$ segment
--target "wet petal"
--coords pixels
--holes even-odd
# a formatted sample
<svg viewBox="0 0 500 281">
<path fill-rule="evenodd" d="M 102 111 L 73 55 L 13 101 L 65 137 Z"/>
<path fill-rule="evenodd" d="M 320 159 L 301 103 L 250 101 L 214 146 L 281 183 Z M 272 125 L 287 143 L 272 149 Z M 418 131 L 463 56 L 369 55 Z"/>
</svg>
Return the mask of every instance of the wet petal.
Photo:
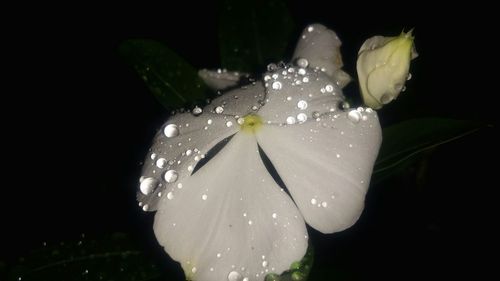
<svg viewBox="0 0 500 281">
<path fill-rule="evenodd" d="M 137 195 L 140 206 L 146 211 L 152 211 L 156 210 L 158 201 L 161 197 L 168 196 L 169 192 L 177 187 L 178 183 L 190 175 L 200 160 L 204 158 L 206 153 L 218 143 L 227 137 L 237 132 L 238 126 L 234 125 L 228 126 L 228 122 L 236 124 L 235 118 L 231 116 L 220 115 L 203 112 L 202 108 L 195 108 L 192 113 L 183 113 L 172 116 L 162 127 L 156 135 L 149 153 L 145 160 L 139 185 L 139 190 Z"/>
<path fill-rule="evenodd" d="M 220 69 L 215 71 L 203 69 L 198 72 L 199 77 L 203 79 L 203 80 L 208 86 L 214 90 L 224 90 L 232 87 L 237 86 L 241 79 L 249 76 L 248 74 L 237 72 L 232 71 L 228 71 L 224 69 Z"/>
<path fill-rule="evenodd" d="M 241 117 L 255 112 L 262 106 L 265 95 L 265 90 L 261 81 L 257 81 L 243 86 L 240 88 L 228 91 L 219 97 L 215 98 L 207 107 L 213 113 L 220 114 L 224 114 Z"/>
<path fill-rule="evenodd" d="M 266 88 L 266 104 L 260 109 L 258 113 L 263 119 L 269 123 L 288 124 L 301 123 L 307 120 L 318 118 L 320 115 L 338 110 L 344 100 L 342 90 L 325 74 L 318 70 L 290 66 L 286 68 L 281 68 L 273 72 L 269 72 L 264 75 L 264 79 Z"/>
<path fill-rule="evenodd" d="M 264 166 L 258 152 L 255 136 L 241 132 L 234 136 L 218 154 L 192 176 L 183 181 L 183 188 L 174 191 L 170 199 L 163 198 L 155 218 L 154 230 L 158 240 L 172 258 L 180 262 L 188 279 L 207 281 L 222 281 L 263 280 L 265 274 L 273 272 L 280 273 L 289 268 L 291 263 L 302 258 L 307 248 L 307 235 L 303 219 L 289 196 L 279 188 Z"/>
<path fill-rule="evenodd" d="M 329 114 L 320 118 L 320 120 L 293 125 L 283 126 L 263 126 L 257 135 L 258 142 L 271 161 L 287 187 L 308 224 L 325 234 L 340 231 L 354 224 L 362 212 L 364 204 L 364 198 L 368 187 L 373 166 L 381 141 L 381 131 L 376 113 L 370 109 L 359 108 L 336 114 Z"/>
<path fill-rule="evenodd" d="M 293 57 L 299 64 L 305 64 L 312 68 L 318 68 L 322 70 L 333 79 L 335 83 L 342 88 L 351 80 L 350 76 L 341 69 L 343 65 L 340 50 L 341 42 L 335 32 L 320 24 L 314 24 L 305 28 L 297 44 Z M 300 59 L 305 59 L 301 61 Z"/>
</svg>

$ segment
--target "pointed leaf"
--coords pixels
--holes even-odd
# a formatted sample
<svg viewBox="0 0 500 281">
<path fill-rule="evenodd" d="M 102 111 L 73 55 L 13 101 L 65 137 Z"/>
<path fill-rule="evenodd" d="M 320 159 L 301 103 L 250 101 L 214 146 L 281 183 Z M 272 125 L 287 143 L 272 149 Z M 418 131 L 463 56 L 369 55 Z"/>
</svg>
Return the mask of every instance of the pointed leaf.
<svg viewBox="0 0 500 281">
<path fill-rule="evenodd" d="M 161 269 L 137 247 L 128 238 L 125 234 L 117 233 L 108 238 L 98 240 L 82 239 L 78 241 L 72 242 L 59 243 L 54 245 L 46 245 L 42 248 L 35 251 L 20 260 L 19 264 L 14 267 L 10 275 L 10 280 L 21 280 L 25 281 L 34 280 L 128 280 L 161 280 L 166 276 L 161 276 Z"/>
<path fill-rule="evenodd" d="M 170 49 L 158 42 L 150 40 L 135 39 L 137 40 L 128 40 L 121 44 L 119 49 L 120 53 L 127 61 L 138 73 L 146 83 L 157 99 L 168 109 L 172 109 L 194 103 L 205 98 L 205 88 L 204 84 L 198 76 L 196 70 L 184 60 Z"/>
<path fill-rule="evenodd" d="M 278 0 L 263 1 L 265 0 L 249 1 L 223 0 L 222 3 L 219 27 L 219 37 L 222 65 L 225 68 L 238 71 L 253 72 L 260 70 L 269 63 L 283 60 L 286 48 L 290 41 L 293 28 L 292 18 L 284 1 Z"/>
<path fill-rule="evenodd" d="M 383 142 L 373 171 L 372 182 L 376 183 L 393 174 L 406 168 L 415 161 L 421 153 L 445 143 L 455 140 L 475 132 L 482 127 L 484 127 L 484 124 L 470 121 L 447 119 L 433 118 L 423 118 L 421 119 L 413 119 L 401 122 L 383 129 Z"/>
</svg>

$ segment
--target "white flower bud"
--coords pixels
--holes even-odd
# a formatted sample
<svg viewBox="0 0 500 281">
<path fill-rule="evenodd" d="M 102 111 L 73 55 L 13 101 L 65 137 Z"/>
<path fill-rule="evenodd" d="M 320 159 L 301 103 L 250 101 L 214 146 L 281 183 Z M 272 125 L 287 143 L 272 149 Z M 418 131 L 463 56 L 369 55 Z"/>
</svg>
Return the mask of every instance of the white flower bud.
<svg viewBox="0 0 500 281">
<path fill-rule="evenodd" d="M 358 53 L 357 68 L 359 82 L 362 95 L 365 104 L 377 110 L 397 97 L 403 88 L 409 73 L 410 61 L 418 56 L 414 48 L 413 43 L 412 29 L 407 33 L 402 32 L 401 35 L 394 37 L 375 36 L 365 41 Z"/>
</svg>

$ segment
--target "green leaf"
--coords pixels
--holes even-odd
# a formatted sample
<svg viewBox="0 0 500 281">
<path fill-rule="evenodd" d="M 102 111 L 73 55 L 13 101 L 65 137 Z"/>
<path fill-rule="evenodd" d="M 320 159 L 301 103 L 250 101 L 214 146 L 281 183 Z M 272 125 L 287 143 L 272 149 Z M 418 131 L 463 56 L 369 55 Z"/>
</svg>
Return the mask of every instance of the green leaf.
<svg viewBox="0 0 500 281">
<path fill-rule="evenodd" d="M 219 26 L 219 37 L 222 65 L 225 69 L 248 72 L 254 72 L 263 68 L 266 64 L 283 60 L 286 48 L 290 40 L 293 29 L 293 25 L 292 18 L 286 5 L 285 1 L 277 0 L 271 0 L 267 1 L 261 0 L 253 1 L 221 0 L 221 12 Z"/>
<path fill-rule="evenodd" d="M 120 53 L 142 78 L 158 100 L 168 109 L 172 109 L 195 103 L 205 98 L 205 85 L 198 76 L 196 71 L 193 67 L 174 52 L 162 44 L 152 40 L 147 40 L 137 39 L 135 40 L 128 40 L 121 44 L 119 48 Z"/>
<path fill-rule="evenodd" d="M 132 280 L 162 280 L 166 276 L 161 276 L 161 269 L 137 247 L 130 240 L 125 234 L 115 233 L 108 238 L 96 240 L 82 239 L 78 241 L 61 243 L 46 246 L 33 252 L 20 260 L 19 264 L 15 266 L 10 275 L 9 280 L 20 280 L 24 281 L 37 280 L 71 280 L 75 281 L 86 280 L 121 280 L 125 281 Z"/>
<path fill-rule="evenodd" d="M 393 174 L 403 170 L 410 166 L 413 162 L 419 159 L 419 155 L 423 152 L 449 142 L 463 137 L 475 132 L 484 126 L 484 124 L 470 121 L 448 119 L 432 118 L 424 118 L 420 119 L 413 119 L 401 122 L 383 129 L 383 140 L 379 155 L 374 167 L 372 182 L 377 183 Z"/>
</svg>

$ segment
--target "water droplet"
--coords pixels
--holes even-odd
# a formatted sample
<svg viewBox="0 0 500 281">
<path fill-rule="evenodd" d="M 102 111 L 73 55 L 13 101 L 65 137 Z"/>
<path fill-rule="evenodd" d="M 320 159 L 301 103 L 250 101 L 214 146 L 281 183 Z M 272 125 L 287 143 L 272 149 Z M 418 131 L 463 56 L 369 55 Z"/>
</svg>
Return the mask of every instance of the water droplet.
<svg viewBox="0 0 500 281">
<path fill-rule="evenodd" d="M 268 262 L 264 260 L 262 263 L 262 265 L 263 267 L 267 267 L 268 266 Z"/>
<path fill-rule="evenodd" d="M 303 58 L 299 58 L 296 63 L 297 65 L 298 66 L 302 68 L 306 68 L 307 67 L 309 63 L 307 59 Z"/>
<path fill-rule="evenodd" d="M 326 208 L 328 204 L 326 204 L 328 203 L 324 201 L 321 203 L 322 207 Z"/>
<path fill-rule="evenodd" d="M 252 219 L 251 221 L 250 219 L 248 222 L 249 225 L 252 225 L 253 223 Z"/>
<path fill-rule="evenodd" d="M 290 97 L 289 95 L 286 99 L 288 100 L 286 101 L 291 101 L 292 99 L 291 95 Z"/>
<path fill-rule="evenodd" d="M 243 125 L 245 120 L 243 117 L 241 117 L 237 119 L 237 123 L 240 125 Z"/>
<path fill-rule="evenodd" d="M 177 126 L 178 125 L 173 124 L 169 124 L 164 128 L 164 132 L 165 136 L 169 138 L 178 136 L 179 134 L 179 130 Z"/>
<path fill-rule="evenodd" d="M 297 121 L 298 119 L 299 123 L 302 123 L 306 121 L 307 119 L 307 115 L 304 113 L 299 113 L 297 116 Z"/>
<path fill-rule="evenodd" d="M 305 75 L 306 74 L 306 70 L 303 68 L 299 68 L 298 73 L 300 75 Z"/>
<path fill-rule="evenodd" d="M 341 156 L 341 155 L 337 153 L 336 156 L 336 158 L 340 158 Z"/>
<path fill-rule="evenodd" d="M 200 116 L 198 115 L 202 114 L 203 111 L 202 108 L 201 108 L 197 106 L 192 110 L 192 114 L 196 116 Z"/>
<path fill-rule="evenodd" d="M 250 108 L 254 111 L 257 111 L 258 109 L 259 108 L 255 105 Z"/>
<path fill-rule="evenodd" d="M 250 278 L 246 277 L 245 278 L 244 277 L 242 281 L 249 281 L 249 279 Z"/>
<path fill-rule="evenodd" d="M 208 125 L 210 125 L 214 122 L 213 121 L 212 119 L 208 119 L 207 122 Z"/>
<path fill-rule="evenodd" d="M 208 196 L 205 194 L 204 193 L 201 197 L 203 201 L 204 199 L 204 201 L 207 200 Z"/>
<path fill-rule="evenodd" d="M 149 178 L 145 178 L 140 184 L 140 191 L 145 195 L 151 194 L 154 191 L 158 184 L 157 180 L 151 177 L 147 177 Z"/>
<path fill-rule="evenodd" d="M 194 267 L 191 269 L 192 273 L 196 273 L 197 272 L 197 268 L 195 267 Z"/>
<path fill-rule="evenodd" d="M 149 210 L 149 206 L 150 205 L 146 204 L 142 207 L 143 211 L 148 211 Z"/>
<path fill-rule="evenodd" d="M 183 186 L 182 183 L 178 183 L 177 186 L 178 189 L 182 189 Z"/>
<path fill-rule="evenodd" d="M 361 120 L 362 116 L 360 112 L 356 110 L 351 110 L 350 112 L 349 110 L 348 116 L 347 114 L 348 119 L 354 123 L 358 123 Z"/>
<path fill-rule="evenodd" d="M 273 213 L 272 216 L 273 219 L 276 219 L 277 218 L 277 214 L 275 213 Z"/>
<path fill-rule="evenodd" d="M 334 91 L 334 87 L 330 84 L 329 84 L 325 86 L 325 90 L 330 93 Z"/>
<path fill-rule="evenodd" d="M 216 257 L 217 255 L 217 258 L 219 258 L 221 257 L 221 253 L 217 253 Z"/>
<path fill-rule="evenodd" d="M 275 71 L 277 69 L 277 65 L 273 63 L 271 63 L 267 65 L 267 70 L 270 71 Z"/>
<path fill-rule="evenodd" d="M 412 78 L 412 74 L 410 73 L 408 73 L 407 80 L 410 80 Z"/>
<path fill-rule="evenodd" d="M 215 108 L 215 112 L 218 114 L 219 114 L 223 113 L 224 109 L 222 106 L 218 106 Z"/>
<path fill-rule="evenodd" d="M 239 272 L 235 271 L 231 271 L 228 275 L 227 279 L 229 280 L 227 281 L 240 281 L 242 280 L 242 276 Z"/>
<path fill-rule="evenodd" d="M 195 169 L 194 168 L 192 165 L 189 165 L 187 168 L 188 171 L 191 172 Z"/>
<path fill-rule="evenodd" d="M 303 77 L 302 82 L 307 83 L 309 82 L 309 77 Z"/>
<path fill-rule="evenodd" d="M 312 203 L 310 204 L 316 205 L 317 204 L 317 200 L 314 198 L 312 198 L 310 202 Z"/>
<path fill-rule="evenodd" d="M 286 123 L 290 125 L 297 123 L 296 122 L 296 121 L 295 117 L 291 116 L 289 116 L 288 118 L 287 116 Z"/>
<path fill-rule="evenodd" d="M 162 168 L 166 167 L 167 163 L 168 163 L 166 159 L 164 158 L 160 158 L 156 161 L 156 165 L 158 168 Z"/>
<path fill-rule="evenodd" d="M 297 107 L 302 110 L 305 110 L 306 109 L 308 105 L 306 101 L 302 100 L 301 100 L 297 103 Z"/>
<path fill-rule="evenodd" d="M 192 153 L 192 149 L 191 151 L 190 149 L 186 151 L 186 156 L 190 156 Z"/>
<path fill-rule="evenodd" d="M 265 83 L 266 82 L 270 80 L 271 78 L 271 76 L 269 75 L 265 75 L 264 78 Z"/>
<path fill-rule="evenodd" d="M 164 177 L 165 181 L 169 183 L 172 183 L 176 181 L 178 177 L 178 173 L 174 170 L 167 170 L 169 171 L 165 172 Z"/>
<path fill-rule="evenodd" d="M 151 159 L 152 160 L 156 160 L 154 159 L 158 156 L 157 155 L 156 153 L 152 153 L 150 157 Z"/>
<path fill-rule="evenodd" d="M 320 113 L 316 111 L 312 112 L 312 117 L 315 118 L 319 118 L 320 117 Z"/>
<path fill-rule="evenodd" d="M 174 196 L 172 192 L 168 192 L 167 195 L 167 199 L 171 200 L 175 197 Z"/>
<path fill-rule="evenodd" d="M 275 90 L 279 90 L 283 87 L 282 86 L 281 82 L 277 81 L 276 81 L 272 83 L 272 88 Z"/>
<path fill-rule="evenodd" d="M 350 108 L 350 104 L 346 101 L 344 101 L 344 103 L 343 101 L 341 105 L 342 109 L 345 109 L 343 110 L 348 109 Z"/>
<path fill-rule="evenodd" d="M 393 99 L 393 98 L 391 94 L 385 94 L 381 96 L 380 101 L 382 104 L 386 104 L 390 103 Z"/>
<path fill-rule="evenodd" d="M 231 121 L 227 121 L 226 124 L 227 127 L 231 127 L 233 124 L 233 122 Z"/>
<path fill-rule="evenodd" d="M 310 32 L 314 31 L 314 27 L 313 26 L 309 26 L 307 29 L 308 32 Z"/>
</svg>

